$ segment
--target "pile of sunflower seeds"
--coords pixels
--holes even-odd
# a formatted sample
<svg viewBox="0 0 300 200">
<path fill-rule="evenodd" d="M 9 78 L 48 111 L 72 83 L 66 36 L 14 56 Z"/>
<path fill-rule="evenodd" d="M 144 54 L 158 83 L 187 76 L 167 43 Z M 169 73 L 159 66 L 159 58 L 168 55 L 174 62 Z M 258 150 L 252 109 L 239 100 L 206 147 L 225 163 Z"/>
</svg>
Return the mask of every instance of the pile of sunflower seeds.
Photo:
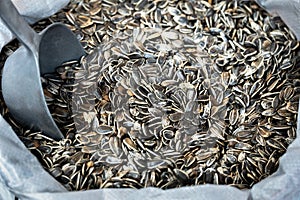
<svg viewBox="0 0 300 200">
<path fill-rule="evenodd" d="M 296 136 L 296 124 L 299 95 L 299 82 L 300 78 L 297 51 L 299 45 L 294 36 L 281 20 L 270 16 L 253 2 L 245 1 L 155 1 L 139 0 L 125 1 L 99 0 L 83 1 L 72 1 L 67 10 L 49 19 L 64 21 L 76 33 L 90 55 L 78 61 L 69 62 L 57 68 L 57 74 L 46 74 L 42 78 L 46 100 L 55 120 L 67 138 L 58 142 L 44 136 L 39 132 L 24 129 L 13 120 L 3 105 L 2 113 L 14 128 L 26 145 L 38 158 L 44 167 L 48 171 L 69 190 L 80 190 L 111 187 L 139 188 L 153 186 L 165 189 L 183 186 L 209 183 L 233 185 L 240 188 L 247 188 L 273 173 L 279 165 L 278 160 Z"/>
</svg>

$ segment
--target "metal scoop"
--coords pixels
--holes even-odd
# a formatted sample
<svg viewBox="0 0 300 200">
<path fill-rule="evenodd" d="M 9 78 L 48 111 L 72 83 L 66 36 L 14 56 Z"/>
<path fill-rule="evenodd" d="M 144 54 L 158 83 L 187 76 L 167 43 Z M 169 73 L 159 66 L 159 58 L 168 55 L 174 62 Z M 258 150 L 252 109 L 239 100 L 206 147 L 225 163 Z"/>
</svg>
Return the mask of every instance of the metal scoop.
<svg viewBox="0 0 300 200">
<path fill-rule="evenodd" d="M 40 78 L 40 74 L 49 73 L 54 72 L 56 67 L 67 61 L 78 59 L 85 54 L 84 50 L 80 43 L 75 36 L 67 27 L 62 24 L 57 23 L 49 26 L 39 34 L 32 29 L 18 12 L 11 0 L 0 0 L 0 16 L 3 21 L 23 45 L 6 60 L 2 75 L 2 91 L 5 102 L 14 118 L 24 125 L 38 130 L 42 130 L 44 134 L 54 139 L 62 139 L 63 135 L 55 123 L 48 109 L 44 96 Z"/>
</svg>

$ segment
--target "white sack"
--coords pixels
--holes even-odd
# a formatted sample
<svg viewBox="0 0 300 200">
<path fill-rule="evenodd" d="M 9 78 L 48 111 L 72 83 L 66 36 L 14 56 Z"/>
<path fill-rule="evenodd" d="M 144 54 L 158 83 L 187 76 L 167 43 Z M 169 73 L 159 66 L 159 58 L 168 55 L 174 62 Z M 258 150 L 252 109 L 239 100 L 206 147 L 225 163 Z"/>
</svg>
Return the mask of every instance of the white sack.
<svg viewBox="0 0 300 200">
<path fill-rule="evenodd" d="M 52 15 L 68 4 L 69 0 L 12 0 L 14 4 L 17 8 L 20 13 L 24 16 L 29 23 L 33 23 L 41 19 L 46 18 Z M 14 36 L 6 27 L 0 19 L 0 52 L 4 46 L 14 38 Z"/>
<path fill-rule="evenodd" d="M 280 166 L 276 173 L 269 177 L 258 183 L 250 190 L 240 190 L 231 186 L 205 185 L 166 190 L 154 188 L 149 188 L 137 190 L 129 189 L 104 189 L 74 192 L 68 192 L 42 168 L 34 156 L 25 147 L 4 119 L 0 115 L 0 199 L 5 197 L 10 200 L 12 195 L 7 192 L 9 191 L 24 200 L 35 199 L 46 200 L 74 200 L 96 199 L 109 200 L 119 199 L 128 200 L 138 200 L 142 198 L 143 200 L 158 199 L 158 200 L 193 199 L 202 200 L 200 199 L 244 200 L 248 199 L 267 200 L 267 199 L 278 200 L 286 199 L 293 200 L 300 199 L 300 143 L 299 130 L 300 124 L 298 118 L 298 123 L 297 138 L 289 147 L 286 154 L 280 160 Z M 300 29 L 299 25 L 300 21 L 300 4 L 299 0 L 257 0 L 260 4 L 272 13 L 280 16 L 300 39 Z M 30 22 L 46 17 L 56 12 L 68 2 L 67 0 L 14 0 L 21 13 L 26 16 Z M 14 37 L 0 24 L 0 49 L 9 41 Z"/>
</svg>

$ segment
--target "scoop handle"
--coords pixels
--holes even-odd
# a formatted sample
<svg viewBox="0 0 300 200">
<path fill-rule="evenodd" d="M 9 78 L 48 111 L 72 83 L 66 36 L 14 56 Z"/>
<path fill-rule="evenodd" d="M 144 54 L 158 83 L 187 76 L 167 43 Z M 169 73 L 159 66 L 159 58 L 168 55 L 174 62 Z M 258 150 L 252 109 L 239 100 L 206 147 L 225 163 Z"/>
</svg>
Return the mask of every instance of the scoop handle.
<svg viewBox="0 0 300 200">
<path fill-rule="evenodd" d="M 5 24 L 9 29 L 18 39 L 24 46 L 30 50 L 36 55 L 38 51 L 39 39 L 40 41 L 39 35 L 34 31 L 20 14 L 14 5 L 11 0 L 0 0 L 0 17 Z"/>
</svg>

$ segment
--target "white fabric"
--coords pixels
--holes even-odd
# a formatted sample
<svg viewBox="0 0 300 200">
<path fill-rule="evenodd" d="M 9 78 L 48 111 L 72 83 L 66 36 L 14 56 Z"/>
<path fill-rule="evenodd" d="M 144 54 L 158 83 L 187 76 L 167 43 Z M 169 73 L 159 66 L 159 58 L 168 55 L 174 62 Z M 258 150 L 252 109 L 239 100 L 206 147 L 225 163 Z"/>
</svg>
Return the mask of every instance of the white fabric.
<svg viewBox="0 0 300 200">
<path fill-rule="evenodd" d="M 49 17 L 50 16 L 68 4 L 69 0 L 12 0 L 14 4 L 17 8 L 20 13 L 21 14 L 25 17 L 28 22 L 33 23 L 43 18 Z M 0 19 L 0 52 L 5 45 L 14 38 L 13 34 L 9 31 Z"/>
<path fill-rule="evenodd" d="M 259 200 L 265 200 L 269 199 L 276 200 L 286 199 L 293 200 L 300 199 L 300 142 L 299 131 L 300 124 L 298 119 L 297 139 L 289 146 L 287 153 L 280 159 L 280 166 L 276 173 L 269 177 L 258 183 L 250 190 L 239 190 L 230 186 L 204 185 L 167 190 L 163 190 L 152 188 L 138 190 L 124 189 L 104 189 L 75 192 L 68 192 L 46 172 L 42 168 L 36 159 L 30 153 L 13 132 L 10 126 L 0 117 L 0 198 L 12 199 L 8 191 L 12 191 L 16 195 L 24 200 L 31 199 L 52 200 L 93 199 L 112 200 L 116 199 L 133 200 L 145 199 L 143 200 L 157 199 L 161 200 L 174 199 L 200 199 L 244 200 L 248 199 Z M 300 0 L 257 0 L 261 5 L 271 12 L 280 16 L 289 26 L 300 39 L 300 30 L 299 26 L 300 20 Z M 31 22 L 51 15 L 67 4 L 69 0 L 13 0 L 20 11 Z M 0 49 L 13 38 L 13 37 L 0 21 Z M 1 186 L 3 183 L 6 187 Z"/>
</svg>

